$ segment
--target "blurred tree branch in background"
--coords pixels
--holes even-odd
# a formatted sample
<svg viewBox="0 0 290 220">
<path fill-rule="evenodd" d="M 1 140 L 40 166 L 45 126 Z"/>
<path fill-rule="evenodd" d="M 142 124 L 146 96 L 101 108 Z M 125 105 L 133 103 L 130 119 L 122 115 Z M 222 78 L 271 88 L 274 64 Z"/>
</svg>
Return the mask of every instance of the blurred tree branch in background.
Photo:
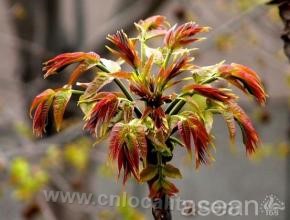
<svg viewBox="0 0 290 220">
<path fill-rule="evenodd" d="M 285 53 L 289 60 L 290 62 L 290 4 L 289 0 L 273 0 L 268 3 L 271 4 L 278 5 L 279 9 L 279 14 L 285 26 L 284 31 L 284 32 L 281 36 L 281 37 L 284 42 L 284 49 Z M 290 160 L 288 157 L 286 170 L 287 174 L 286 184 L 289 185 L 290 179 Z M 289 188 L 287 188 L 286 203 L 287 207 L 289 207 L 290 201 L 290 192 Z M 287 208 L 286 213 L 286 219 L 290 219 L 290 212 Z M 288 143 L 290 140 L 290 126 L 288 129 Z M 288 122 L 290 119 L 290 111 L 288 107 Z"/>
<path fill-rule="evenodd" d="M 281 36 L 281 37 L 284 42 L 284 48 L 285 52 L 290 62 L 290 4 L 289 0 L 273 0 L 268 3 L 278 5 L 279 9 L 279 13 L 282 20 L 283 20 L 285 27 L 284 32 Z"/>
</svg>

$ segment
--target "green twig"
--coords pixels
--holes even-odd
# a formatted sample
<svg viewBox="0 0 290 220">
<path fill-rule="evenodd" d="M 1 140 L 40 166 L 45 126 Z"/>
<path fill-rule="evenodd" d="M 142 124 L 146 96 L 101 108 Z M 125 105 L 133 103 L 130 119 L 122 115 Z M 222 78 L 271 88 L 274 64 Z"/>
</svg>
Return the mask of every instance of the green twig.
<svg viewBox="0 0 290 220">
<path fill-rule="evenodd" d="M 84 91 L 78 90 L 71 90 L 72 94 L 80 94 L 80 95 L 84 94 Z"/>
<path fill-rule="evenodd" d="M 163 68 L 165 69 L 166 68 L 168 63 L 173 51 L 173 49 L 169 49 L 167 53 L 163 64 Z"/>
</svg>

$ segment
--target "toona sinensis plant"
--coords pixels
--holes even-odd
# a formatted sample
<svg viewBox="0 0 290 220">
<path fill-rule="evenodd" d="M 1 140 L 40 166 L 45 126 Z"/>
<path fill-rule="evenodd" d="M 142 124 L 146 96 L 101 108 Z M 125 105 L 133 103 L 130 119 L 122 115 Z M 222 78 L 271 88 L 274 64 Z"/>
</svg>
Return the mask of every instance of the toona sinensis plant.
<svg viewBox="0 0 290 220">
<path fill-rule="evenodd" d="M 242 135 L 247 154 L 252 154 L 259 145 L 259 137 L 250 119 L 241 107 L 237 104 L 238 96 L 234 94 L 230 88 L 219 88 L 214 86 L 216 81 L 224 81 L 251 96 L 260 104 L 264 104 L 267 96 L 263 88 L 260 77 L 254 71 L 243 65 L 234 63 L 230 64 L 221 63 L 210 66 L 198 66 L 193 63 L 194 59 L 191 55 L 194 48 L 189 47 L 192 43 L 202 40 L 197 35 L 209 31 L 209 27 L 203 27 L 193 22 L 171 26 L 164 16 L 154 16 L 135 24 L 138 35 L 130 39 L 122 30 L 107 37 L 111 45 L 106 48 L 118 59 L 114 61 L 102 58 L 95 52 L 77 52 L 61 54 L 43 64 L 44 77 L 48 77 L 59 72 L 69 65 L 74 63 L 78 64 L 72 72 L 66 85 L 61 88 L 45 90 L 36 97 L 31 106 L 30 113 L 33 117 L 33 130 L 35 135 L 42 136 L 45 131 L 49 110 L 53 112 L 56 131 L 60 130 L 65 109 L 73 93 L 78 96 L 78 105 L 84 114 L 84 129 L 90 133 L 99 141 L 109 137 L 108 156 L 110 160 L 117 163 L 118 172 L 123 174 L 123 184 L 131 175 L 139 182 L 147 183 L 150 191 L 149 195 L 152 200 L 152 211 L 155 219 L 172 219 L 168 205 L 157 206 L 156 201 L 168 201 L 169 197 L 177 193 L 179 189 L 169 180 L 183 177 L 179 169 L 170 163 L 176 150 L 187 151 L 190 157 L 194 159 L 196 168 L 203 164 L 210 164 L 213 160 L 211 152 L 213 138 L 211 131 L 214 115 L 219 114 L 223 116 L 228 127 L 229 137 L 233 142 L 236 132 L 236 123 L 241 129 Z M 77 82 L 78 78 L 86 72 L 94 75 L 92 82 Z M 114 82 L 120 90 L 108 92 L 105 86 Z"/>
</svg>

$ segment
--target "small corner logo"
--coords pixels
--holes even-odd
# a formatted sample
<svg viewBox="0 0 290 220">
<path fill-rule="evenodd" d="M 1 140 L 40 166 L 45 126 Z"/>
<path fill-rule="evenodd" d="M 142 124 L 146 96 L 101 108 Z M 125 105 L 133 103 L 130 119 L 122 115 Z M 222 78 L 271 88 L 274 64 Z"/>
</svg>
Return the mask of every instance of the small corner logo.
<svg viewBox="0 0 290 220">
<path fill-rule="evenodd" d="M 285 204 L 278 199 L 276 195 L 270 194 L 271 195 L 267 195 L 266 198 L 262 201 L 260 209 L 262 213 L 267 215 L 268 216 L 278 216 L 280 210 L 285 210 Z"/>
</svg>

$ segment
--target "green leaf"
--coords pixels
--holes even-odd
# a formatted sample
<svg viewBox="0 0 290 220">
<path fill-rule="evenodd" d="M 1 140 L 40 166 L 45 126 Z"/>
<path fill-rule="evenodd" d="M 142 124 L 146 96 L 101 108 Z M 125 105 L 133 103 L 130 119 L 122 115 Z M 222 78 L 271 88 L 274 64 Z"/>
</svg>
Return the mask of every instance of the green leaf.
<svg viewBox="0 0 290 220">
<path fill-rule="evenodd" d="M 121 67 L 119 63 L 114 61 L 102 58 L 100 59 L 101 61 L 111 73 L 117 72 L 121 70 Z"/>
<path fill-rule="evenodd" d="M 94 102 L 82 102 L 82 101 L 77 104 L 79 105 L 81 110 L 84 114 L 84 120 L 87 120 L 89 116 L 89 114 L 91 111 L 93 107 L 96 103 Z M 81 97 L 80 98 L 81 100 Z"/>
<path fill-rule="evenodd" d="M 195 95 L 192 96 L 192 101 L 196 103 L 199 108 L 199 112 L 200 110 L 201 112 L 205 110 L 207 106 L 206 101 L 207 98 L 206 98 L 203 96 L 195 94 Z"/>
<path fill-rule="evenodd" d="M 177 138 L 176 138 L 172 136 L 168 138 L 170 139 L 168 140 L 170 140 L 172 144 L 176 144 L 182 147 L 184 147 L 184 143 L 182 143 L 182 141 Z"/>
<path fill-rule="evenodd" d="M 213 116 L 212 112 L 208 111 L 205 111 L 204 114 L 204 121 L 207 132 L 210 133 L 211 129 L 212 129 L 213 121 Z"/>
<path fill-rule="evenodd" d="M 170 164 L 166 164 L 163 168 L 163 174 L 167 177 L 181 179 L 182 177 L 182 176 L 179 169 Z"/>
<path fill-rule="evenodd" d="M 176 127 L 176 126 L 180 119 L 180 116 L 178 115 L 168 115 L 167 118 L 168 123 L 171 130 Z"/>
<path fill-rule="evenodd" d="M 147 46 L 145 48 L 145 53 L 147 58 L 151 58 L 149 57 L 153 56 L 153 62 L 159 65 L 161 65 L 163 62 L 164 58 L 160 49 L 161 48 L 151 48 Z"/>
<path fill-rule="evenodd" d="M 128 122 L 133 119 L 134 106 L 133 103 L 129 102 L 131 101 L 127 101 L 122 103 L 123 115 L 124 122 Z"/>
<path fill-rule="evenodd" d="M 172 53 L 173 59 L 174 61 L 178 59 L 179 57 L 186 56 L 190 56 L 191 52 L 197 50 L 197 48 L 181 48 L 174 50 L 174 52 Z"/>
<path fill-rule="evenodd" d="M 72 94 L 72 90 L 70 89 L 61 89 L 56 92 L 55 97 L 53 103 L 53 107 L 54 119 L 56 126 L 57 131 L 59 131 L 60 130 L 63 119 L 64 112 L 67 105 L 70 99 Z"/>
<path fill-rule="evenodd" d="M 142 182 L 146 182 L 152 179 L 157 175 L 158 171 L 158 167 L 153 165 L 148 165 L 147 167 L 142 170 L 140 174 L 140 178 Z"/>
</svg>

